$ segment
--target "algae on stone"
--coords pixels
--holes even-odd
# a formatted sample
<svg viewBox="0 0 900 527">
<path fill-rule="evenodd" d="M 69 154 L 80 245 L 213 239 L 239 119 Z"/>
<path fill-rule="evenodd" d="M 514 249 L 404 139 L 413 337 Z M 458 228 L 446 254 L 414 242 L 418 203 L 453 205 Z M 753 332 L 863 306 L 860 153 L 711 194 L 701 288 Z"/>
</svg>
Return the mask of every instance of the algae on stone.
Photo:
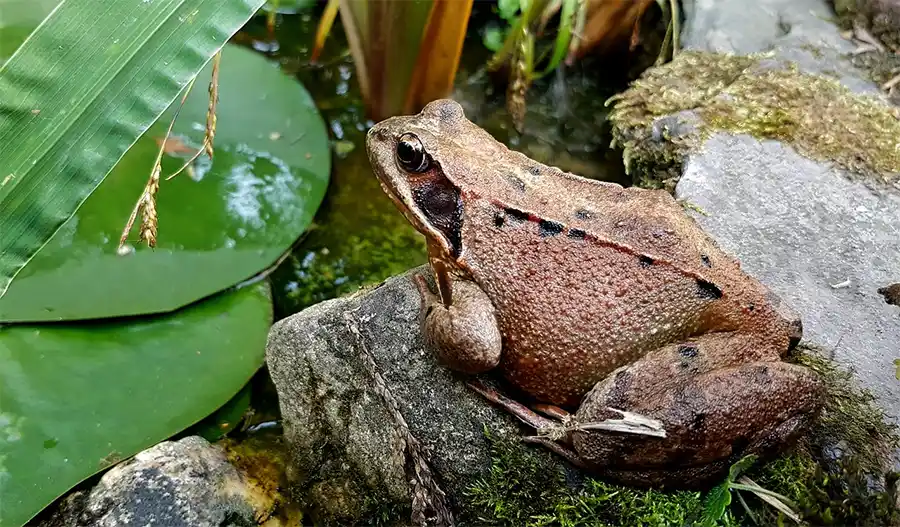
<svg viewBox="0 0 900 527">
<path fill-rule="evenodd" d="M 895 184 L 900 182 L 900 121 L 897 110 L 873 97 L 856 94 L 833 79 L 800 72 L 793 63 L 775 60 L 765 54 L 741 56 L 685 50 L 669 63 L 649 70 L 627 90 L 615 98 L 615 106 L 610 115 L 615 143 L 624 148 L 625 161 L 653 186 L 653 180 L 678 179 L 683 158 L 690 148 L 697 148 L 712 132 L 746 133 L 760 139 L 775 139 L 791 145 L 800 153 L 813 159 L 834 163 L 852 173 L 880 183 Z"/>
</svg>

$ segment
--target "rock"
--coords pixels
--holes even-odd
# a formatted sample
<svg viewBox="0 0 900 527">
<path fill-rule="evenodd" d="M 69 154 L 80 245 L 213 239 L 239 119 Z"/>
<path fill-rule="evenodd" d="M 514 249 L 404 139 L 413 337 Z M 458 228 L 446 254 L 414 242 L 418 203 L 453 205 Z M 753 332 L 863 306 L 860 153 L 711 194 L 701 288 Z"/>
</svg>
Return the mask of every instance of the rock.
<svg viewBox="0 0 900 527">
<path fill-rule="evenodd" d="M 420 299 L 410 276 L 425 269 L 420 267 L 362 293 L 323 302 L 276 323 L 271 330 L 267 348 L 267 364 L 278 392 L 286 439 L 290 446 L 292 462 L 288 475 L 307 512 L 318 523 L 345 525 L 389 509 L 404 524 L 420 524 L 425 516 L 437 524 L 449 524 L 449 518 L 467 514 L 464 498 L 466 488 L 489 473 L 491 458 L 483 427 L 500 436 L 521 435 L 521 429 L 509 416 L 489 405 L 463 382 L 463 377 L 440 365 L 424 348 L 419 327 Z M 562 463 L 546 454 L 547 460 L 562 468 Z"/>
<path fill-rule="evenodd" d="M 37 523 L 38 527 L 115 527 L 123 525 L 181 527 L 244 527 L 262 524 L 257 520 L 268 515 L 260 513 L 261 500 L 242 474 L 228 462 L 224 451 L 196 435 L 179 440 L 163 442 L 110 469 L 92 489 L 73 492 L 61 500 Z"/>
<path fill-rule="evenodd" d="M 687 17 L 682 35 L 682 41 L 685 49 L 745 55 L 770 51 L 779 58 L 795 62 L 802 71 L 834 77 L 855 92 L 876 94 L 880 90 L 853 67 L 846 55 L 855 49 L 855 45 L 843 38 L 838 29 L 831 21 L 836 16 L 826 0 L 763 0 L 755 2 L 752 9 L 747 9 L 747 3 L 740 0 L 690 0 L 686 11 Z"/>
<path fill-rule="evenodd" d="M 707 215 L 692 213 L 705 230 L 711 234 L 725 250 L 737 256 L 745 270 L 764 282 L 800 313 L 804 326 L 804 342 L 832 352 L 835 361 L 854 370 L 860 383 L 875 393 L 882 407 L 895 418 L 900 414 L 900 383 L 895 376 L 894 359 L 900 358 L 900 308 L 890 305 L 879 292 L 900 278 L 900 192 L 872 189 L 862 182 L 852 180 L 840 171 L 797 154 L 791 147 L 775 141 L 761 141 L 745 135 L 716 134 L 704 143 L 702 151 L 688 155 L 675 195 L 701 208 Z"/>
<path fill-rule="evenodd" d="M 737 54 L 733 60 L 722 55 L 694 56 L 691 61 L 738 64 L 731 75 L 712 80 L 708 91 L 689 108 L 674 107 L 636 121 L 614 123 L 639 170 L 676 172 L 674 194 L 707 214 L 691 212 L 701 226 L 742 262 L 743 268 L 764 282 L 802 314 L 805 343 L 829 351 L 837 363 L 854 370 L 862 386 L 871 390 L 895 423 L 900 412 L 900 385 L 892 362 L 900 356 L 900 330 L 897 307 L 889 304 L 879 291 L 900 280 L 900 163 L 897 158 L 897 113 L 866 75 L 851 65 L 846 56 L 855 46 L 842 38 L 837 27 L 827 21 L 835 16 L 824 0 L 765 0 L 748 9 L 743 0 L 697 0 L 690 2 L 683 38 L 687 51 Z M 795 65 L 799 73 L 812 74 L 787 93 L 804 95 L 803 87 L 815 82 L 830 94 L 818 99 L 810 92 L 810 108 L 790 108 L 792 101 L 777 94 L 792 77 L 786 74 L 770 85 L 746 81 L 767 70 L 787 71 Z M 871 132 L 883 124 L 890 132 L 854 142 L 855 131 Z M 667 73 L 654 77 L 652 93 L 666 93 Z M 815 113 L 827 114 L 843 104 L 846 111 L 839 117 L 815 120 Z M 674 68 L 668 86 L 683 86 L 683 79 Z M 759 114 L 783 112 L 780 118 L 765 122 Z M 672 121 L 691 123 L 686 132 L 670 133 L 679 129 Z M 694 73 L 695 86 L 710 80 Z M 747 54 L 768 52 L 748 63 Z M 764 103 L 734 110 L 747 101 Z M 670 130 L 669 136 L 658 132 L 661 125 Z M 626 94 L 624 107 L 635 101 Z M 667 140 L 668 154 L 659 154 Z M 643 109 L 659 103 L 651 100 Z"/>
</svg>

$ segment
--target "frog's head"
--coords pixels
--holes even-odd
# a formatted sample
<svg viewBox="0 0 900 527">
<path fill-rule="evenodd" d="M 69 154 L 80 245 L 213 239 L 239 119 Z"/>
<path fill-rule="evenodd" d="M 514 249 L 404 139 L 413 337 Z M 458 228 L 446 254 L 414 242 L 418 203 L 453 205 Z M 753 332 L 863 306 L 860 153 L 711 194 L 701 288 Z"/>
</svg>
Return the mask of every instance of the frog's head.
<svg viewBox="0 0 900 527">
<path fill-rule="evenodd" d="M 482 157 L 498 146 L 506 150 L 488 134 L 466 119 L 459 104 L 450 100 L 437 100 L 428 104 L 418 115 L 391 117 L 373 126 L 368 132 L 366 144 L 370 163 L 383 188 L 410 223 L 444 254 L 455 258 L 460 255 L 463 212 L 462 194 L 467 185 L 465 179 L 478 171 L 483 164 Z"/>
</svg>

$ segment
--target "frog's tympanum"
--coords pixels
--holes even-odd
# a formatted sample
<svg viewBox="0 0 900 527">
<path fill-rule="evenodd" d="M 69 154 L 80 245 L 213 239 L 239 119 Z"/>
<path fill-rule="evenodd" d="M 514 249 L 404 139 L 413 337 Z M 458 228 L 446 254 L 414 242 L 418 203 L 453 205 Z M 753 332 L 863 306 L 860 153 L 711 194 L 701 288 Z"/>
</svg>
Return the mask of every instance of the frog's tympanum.
<svg viewBox="0 0 900 527">
<path fill-rule="evenodd" d="M 459 103 L 441 99 L 429 104 L 419 115 L 388 118 L 368 131 L 367 145 L 370 161 L 383 187 L 411 224 L 425 236 L 438 293 L 434 294 L 421 275 L 416 281 L 423 298 L 423 329 L 427 346 L 449 367 L 468 374 L 497 369 L 508 385 L 552 414 L 576 409 L 575 422 L 594 422 L 619 416 L 608 408 L 630 411 L 662 422 L 666 438 L 611 432 L 575 430 L 558 443 L 545 443 L 578 464 L 625 483 L 686 488 L 712 484 L 734 462 L 750 452 L 768 458 L 796 439 L 823 405 L 823 385 L 811 370 L 781 360 L 802 336 L 800 320 L 775 294 L 741 270 L 739 263 L 716 244 L 666 191 L 633 188 L 582 178 L 542 164 L 508 148 L 466 119 Z M 481 393 L 536 427 L 547 419 L 482 386 Z"/>
</svg>

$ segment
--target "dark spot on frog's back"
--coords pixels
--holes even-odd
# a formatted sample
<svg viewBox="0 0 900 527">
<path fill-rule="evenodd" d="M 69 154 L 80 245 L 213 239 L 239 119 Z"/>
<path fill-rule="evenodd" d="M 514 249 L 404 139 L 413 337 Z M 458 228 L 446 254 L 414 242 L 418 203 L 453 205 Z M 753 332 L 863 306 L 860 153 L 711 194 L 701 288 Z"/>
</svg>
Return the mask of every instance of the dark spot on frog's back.
<svg viewBox="0 0 900 527">
<path fill-rule="evenodd" d="M 706 280 L 702 279 L 696 279 L 697 293 L 700 298 L 708 299 L 712 300 L 721 298 L 723 295 L 721 290 L 717 286 Z"/>
<path fill-rule="evenodd" d="M 708 268 L 712 267 L 710 258 L 706 254 L 702 254 L 701 256 L 701 260 L 704 266 Z"/>
<path fill-rule="evenodd" d="M 678 346 L 678 351 L 681 356 L 687 358 L 692 358 L 696 357 L 699 351 L 698 347 L 694 344 L 683 344 Z"/>
<path fill-rule="evenodd" d="M 499 212 L 499 211 L 494 213 L 494 225 L 499 228 L 503 226 L 505 221 L 505 217 L 502 212 Z"/>
<path fill-rule="evenodd" d="M 528 171 L 534 176 L 539 176 L 543 173 L 542 172 L 541 168 L 537 166 L 529 166 Z"/>
<path fill-rule="evenodd" d="M 574 214 L 577 219 L 582 220 L 590 220 L 593 216 L 593 212 L 586 209 L 582 208 L 577 210 L 576 210 Z"/>
<path fill-rule="evenodd" d="M 540 236 L 544 237 L 548 237 L 558 235 L 563 231 L 564 227 L 562 224 L 553 221 L 547 220 L 541 220 L 539 223 L 539 232 Z"/>
<path fill-rule="evenodd" d="M 639 258 L 639 262 L 642 268 L 643 267 L 648 267 L 652 266 L 654 262 L 653 258 L 650 257 L 645 255 L 640 255 Z"/>
<path fill-rule="evenodd" d="M 506 207 L 504 211 L 507 217 L 517 222 L 523 222 L 528 220 L 528 214 L 520 210 L 512 208 Z"/>
<path fill-rule="evenodd" d="M 568 232 L 568 237 L 573 239 L 582 240 L 586 238 L 586 233 L 584 230 L 575 228 L 570 228 Z"/>
<path fill-rule="evenodd" d="M 515 174 L 507 174 L 506 178 L 513 187 L 519 192 L 524 193 L 526 190 L 526 186 L 524 181 Z"/>
</svg>

